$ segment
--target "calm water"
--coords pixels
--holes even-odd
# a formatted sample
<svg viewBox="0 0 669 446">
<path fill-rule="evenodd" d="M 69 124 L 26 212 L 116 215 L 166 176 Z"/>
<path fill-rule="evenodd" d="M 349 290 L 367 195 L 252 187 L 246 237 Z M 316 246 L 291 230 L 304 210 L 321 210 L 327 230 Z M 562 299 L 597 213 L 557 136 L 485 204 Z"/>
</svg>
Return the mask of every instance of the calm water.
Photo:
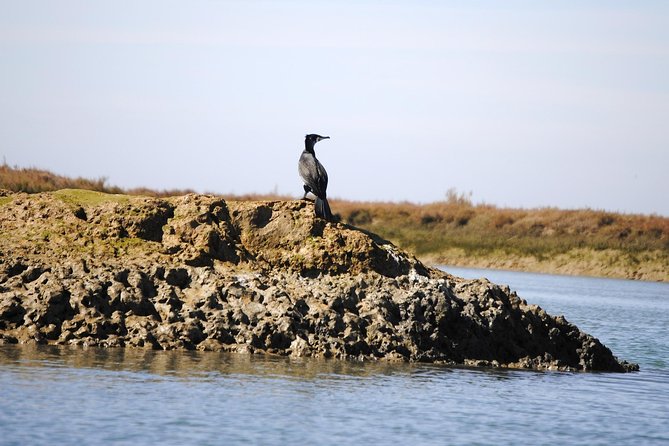
<svg viewBox="0 0 669 446">
<path fill-rule="evenodd" d="M 572 373 L 457 369 L 428 365 L 389 364 L 268 358 L 211 353 L 84 349 L 25 346 L 0 346 L 0 444 L 30 445 L 35 444 L 362 444 L 669 444 L 669 284 L 664 284 L 451 268 L 447 270 L 463 277 L 487 277 L 495 283 L 509 284 L 520 296 L 554 314 L 563 314 L 572 322 L 600 339 L 620 357 L 639 363 L 642 372 L 630 374 Z"/>
</svg>

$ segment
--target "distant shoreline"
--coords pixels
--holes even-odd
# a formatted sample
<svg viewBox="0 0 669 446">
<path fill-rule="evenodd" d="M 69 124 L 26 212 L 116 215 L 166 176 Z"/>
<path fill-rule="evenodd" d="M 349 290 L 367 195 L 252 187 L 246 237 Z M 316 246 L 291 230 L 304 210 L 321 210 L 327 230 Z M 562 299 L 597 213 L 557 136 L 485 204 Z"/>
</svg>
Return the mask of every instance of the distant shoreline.
<svg viewBox="0 0 669 446">
<path fill-rule="evenodd" d="M 482 254 L 468 255 L 465 250 L 457 247 L 437 252 L 432 252 L 416 256 L 423 262 L 431 266 L 439 266 L 446 265 L 460 267 L 565 275 L 609 278 L 661 282 L 669 282 L 669 267 L 667 251 L 643 251 L 632 253 L 614 249 L 596 250 L 590 247 L 578 248 L 558 254 L 553 257 L 542 258 L 529 255 L 524 256 L 500 250 Z M 411 250 L 408 246 L 390 239 L 404 249 Z"/>
<path fill-rule="evenodd" d="M 425 204 L 404 203 L 360 202 L 331 199 L 332 210 L 342 222 L 376 233 L 432 265 L 446 264 L 457 266 L 654 281 L 669 282 L 669 217 L 618 213 L 588 209 L 564 210 L 553 208 L 523 209 L 500 208 L 490 205 L 474 205 L 467 196 L 450 191 L 445 201 Z M 183 195 L 192 190 L 169 190 L 159 191 L 143 188 L 128 190 L 106 184 L 106 179 L 67 178 L 42 169 L 12 167 L 0 164 L 0 188 L 16 192 L 38 193 L 67 188 L 84 189 L 108 193 L 165 197 Z M 227 195 L 222 198 L 234 200 L 291 200 L 295 198 L 273 194 Z"/>
<path fill-rule="evenodd" d="M 636 266 L 632 261 L 617 260 L 622 254 L 614 251 L 608 252 L 599 252 L 587 249 L 583 249 L 577 252 L 568 253 L 555 260 L 538 260 L 532 257 L 518 257 L 508 256 L 503 258 L 487 257 L 464 257 L 457 252 L 444 255 L 430 255 L 418 257 L 421 261 L 430 266 L 443 268 L 448 272 L 448 267 L 482 269 L 572 276 L 660 282 L 669 282 L 666 264 L 662 263 L 660 253 L 654 260 L 648 260 Z"/>
<path fill-rule="evenodd" d="M 426 264 L 498 269 L 518 271 L 669 282 L 669 217 L 623 214 L 586 209 L 582 210 L 538 209 L 512 209 L 483 205 L 474 205 L 460 197 L 456 197 L 444 202 L 419 205 L 407 203 L 358 203 L 333 200 L 331 209 L 342 216 L 343 221 L 381 235 L 400 247 L 413 253 Z"/>
</svg>

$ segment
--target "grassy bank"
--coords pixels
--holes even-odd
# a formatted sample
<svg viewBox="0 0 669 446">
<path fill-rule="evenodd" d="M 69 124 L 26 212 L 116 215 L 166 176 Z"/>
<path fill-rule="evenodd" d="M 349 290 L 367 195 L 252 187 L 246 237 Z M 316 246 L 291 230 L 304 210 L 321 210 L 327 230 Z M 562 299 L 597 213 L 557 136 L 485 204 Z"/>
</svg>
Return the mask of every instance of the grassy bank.
<svg viewBox="0 0 669 446">
<path fill-rule="evenodd" d="M 486 205 L 474 205 L 462 197 L 451 197 L 447 201 L 423 205 L 404 203 L 359 203 L 343 202 L 333 203 L 333 208 L 342 215 L 344 220 L 384 236 L 428 262 L 464 266 L 498 268 L 531 271 L 669 281 L 669 218 L 657 216 L 633 215 L 591 210 L 527 209 L 503 209 Z"/>
<path fill-rule="evenodd" d="M 451 192 L 445 201 L 422 205 L 407 203 L 370 203 L 332 200 L 333 211 L 345 222 L 375 232 L 430 263 L 464 266 L 498 268 L 544 272 L 669 281 L 669 218 L 658 216 L 622 214 L 588 209 L 576 210 L 562 210 L 553 208 L 531 209 L 509 209 L 486 205 L 474 205 L 465 197 Z M 71 179 L 38 169 L 20 169 L 0 165 L 0 188 L 31 193 L 66 188 L 80 188 L 109 193 L 154 196 L 180 195 L 191 191 L 185 190 L 157 191 L 145 189 L 126 190 L 106 184 L 106 180 Z M 249 200 L 294 198 L 266 195 L 227 196 L 228 198 Z"/>
</svg>

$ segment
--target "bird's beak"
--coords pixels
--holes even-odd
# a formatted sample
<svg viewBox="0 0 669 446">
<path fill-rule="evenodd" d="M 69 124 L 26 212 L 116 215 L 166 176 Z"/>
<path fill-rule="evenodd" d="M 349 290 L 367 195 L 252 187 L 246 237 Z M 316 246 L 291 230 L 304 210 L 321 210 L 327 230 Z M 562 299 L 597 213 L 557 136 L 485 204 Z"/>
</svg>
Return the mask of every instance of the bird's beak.
<svg viewBox="0 0 669 446">
<path fill-rule="evenodd" d="M 328 136 L 325 136 L 321 137 L 321 139 L 330 139 L 330 137 Z"/>
</svg>

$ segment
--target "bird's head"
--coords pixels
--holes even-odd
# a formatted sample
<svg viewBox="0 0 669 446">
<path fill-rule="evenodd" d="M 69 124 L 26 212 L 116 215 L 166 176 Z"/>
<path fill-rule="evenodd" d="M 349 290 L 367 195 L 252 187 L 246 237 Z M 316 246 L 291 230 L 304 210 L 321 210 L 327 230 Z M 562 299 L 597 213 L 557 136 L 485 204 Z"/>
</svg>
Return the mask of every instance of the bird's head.
<svg viewBox="0 0 669 446">
<path fill-rule="evenodd" d="M 327 136 L 322 136 L 315 134 L 307 134 L 305 137 L 305 142 L 313 144 L 320 141 L 324 139 L 328 139 L 331 137 Z"/>
</svg>

